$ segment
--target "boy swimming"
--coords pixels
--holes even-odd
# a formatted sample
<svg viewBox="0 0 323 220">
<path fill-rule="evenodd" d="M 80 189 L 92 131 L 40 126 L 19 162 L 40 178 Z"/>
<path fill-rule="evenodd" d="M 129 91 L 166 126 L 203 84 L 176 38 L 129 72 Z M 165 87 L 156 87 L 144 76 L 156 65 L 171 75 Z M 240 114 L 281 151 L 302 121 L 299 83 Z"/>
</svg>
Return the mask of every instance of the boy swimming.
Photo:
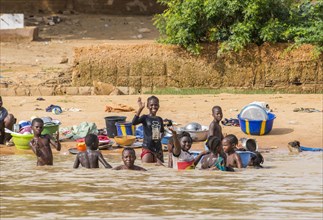
<svg viewBox="0 0 323 220">
<path fill-rule="evenodd" d="M 28 143 L 37 157 L 37 166 L 52 165 L 53 165 L 53 157 L 51 147 L 51 145 L 56 148 L 57 152 L 61 150 L 61 145 L 59 141 L 59 132 L 57 132 L 55 139 L 50 135 L 48 134 L 42 135 L 43 128 L 44 124 L 43 120 L 39 118 L 36 118 L 32 120 L 32 129 L 34 134 L 34 138 Z"/>
<path fill-rule="evenodd" d="M 87 150 L 83 152 L 79 152 L 76 157 L 73 168 L 78 168 L 81 163 L 82 168 L 83 167 L 88 168 L 99 168 L 99 162 L 106 168 L 112 168 L 112 167 L 103 157 L 103 156 L 100 151 L 96 150 L 98 149 L 99 140 L 96 134 L 87 134 L 85 138 L 85 142 L 87 149 Z"/>
<path fill-rule="evenodd" d="M 133 148 L 127 147 L 123 149 L 122 154 L 122 159 L 124 163 L 124 165 L 116 166 L 118 167 L 113 168 L 113 170 L 132 170 L 147 171 L 147 170 L 139 166 L 134 165 L 135 159 L 136 161 L 136 157 L 135 150 Z"/>
</svg>

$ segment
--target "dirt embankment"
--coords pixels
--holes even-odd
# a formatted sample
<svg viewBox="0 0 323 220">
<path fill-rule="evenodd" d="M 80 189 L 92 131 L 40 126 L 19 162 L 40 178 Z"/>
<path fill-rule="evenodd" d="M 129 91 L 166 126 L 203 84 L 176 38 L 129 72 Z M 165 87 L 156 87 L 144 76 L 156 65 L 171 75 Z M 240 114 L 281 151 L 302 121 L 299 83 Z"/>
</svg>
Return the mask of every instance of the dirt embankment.
<svg viewBox="0 0 323 220">
<path fill-rule="evenodd" d="M 159 35 L 153 24 L 152 16 L 134 16 L 130 17 L 105 15 L 73 14 L 59 14 L 60 23 L 51 24 L 54 14 L 25 14 L 25 24 L 29 26 L 37 26 L 39 30 L 39 40 L 31 42 L 1 42 L 1 62 L 0 95 L 5 96 L 31 96 L 108 94 L 107 91 L 111 91 L 110 87 L 101 89 L 94 88 L 93 80 L 102 83 L 108 83 L 118 87 L 124 94 L 132 94 L 140 92 L 149 92 L 158 87 L 212 87 L 216 88 L 225 87 L 232 87 L 252 89 L 257 88 L 271 88 L 302 92 L 321 92 L 323 83 L 322 76 L 322 55 L 316 59 L 313 55 L 311 46 L 305 45 L 288 53 L 286 51 L 287 44 L 252 46 L 239 53 L 233 53 L 222 56 L 217 56 L 218 49 L 216 45 L 208 45 L 199 57 L 195 57 L 180 48 L 173 46 L 160 45 L 155 42 Z"/>
<path fill-rule="evenodd" d="M 218 57 L 218 49 L 217 45 L 206 45 L 200 56 L 193 56 L 179 47 L 162 45 L 155 43 L 149 43 L 141 45 L 103 45 L 81 48 L 76 48 L 72 80 L 73 85 L 78 86 L 92 86 L 94 81 L 99 81 L 113 84 L 120 87 L 129 88 L 130 93 L 138 91 L 152 91 L 156 88 L 165 87 L 177 87 L 181 88 L 204 87 L 218 88 L 223 87 L 250 88 L 263 88 L 286 89 L 298 91 L 317 92 L 322 91 L 322 56 L 314 58 L 313 53 L 313 47 L 309 45 L 305 45 L 286 53 L 287 44 L 277 44 L 273 45 L 267 44 L 260 46 L 253 45 L 238 53 L 230 53 Z"/>
</svg>

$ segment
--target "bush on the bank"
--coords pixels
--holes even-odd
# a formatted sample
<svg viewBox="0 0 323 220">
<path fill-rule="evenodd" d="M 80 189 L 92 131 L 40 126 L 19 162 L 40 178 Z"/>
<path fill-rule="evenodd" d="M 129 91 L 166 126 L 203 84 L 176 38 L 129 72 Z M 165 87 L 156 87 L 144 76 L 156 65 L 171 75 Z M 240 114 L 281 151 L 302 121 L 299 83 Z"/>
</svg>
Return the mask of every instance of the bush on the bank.
<svg viewBox="0 0 323 220">
<path fill-rule="evenodd" d="M 318 49 L 322 52 L 323 44 L 323 0 L 312 1 L 306 0 L 157 0 L 162 4 L 167 6 L 167 9 L 161 14 L 155 16 L 155 24 L 161 34 L 160 41 L 164 43 L 176 44 L 184 47 L 194 53 L 199 53 L 202 42 L 221 42 L 221 52 L 232 50 L 237 51 L 243 48 L 250 43 L 255 43 L 259 45 L 265 42 L 292 42 L 297 44 L 308 43 L 316 45 Z"/>
</svg>

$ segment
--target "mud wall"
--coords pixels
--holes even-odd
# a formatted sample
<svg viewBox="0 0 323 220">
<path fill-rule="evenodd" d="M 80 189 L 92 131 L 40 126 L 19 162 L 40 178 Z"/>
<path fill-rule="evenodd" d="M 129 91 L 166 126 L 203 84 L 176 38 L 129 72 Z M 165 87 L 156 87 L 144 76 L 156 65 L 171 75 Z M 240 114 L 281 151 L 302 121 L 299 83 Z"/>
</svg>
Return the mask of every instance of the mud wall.
<svg viewBox="0 0 323 220">
<path fill-rule="evenodd" d="M 160 13 L 164 10 L 164 7 L 156 3 L 156 0 L 86 0 L 88 1 L 80 0 L 15 0 L 1 0 L 0 13 L 37 13 L 41 12 L 48 13 L 56 13 L 63 12 L 68 10 L 75 11 L 81 13 L 107 14 L 112 15 L 150 15 Z"/>
<path fill-rule="evenodd" d="M 189 88 L 193 87 L 202 88 L 223 88 L 230 87 L 239 88 L 258 89 L 262 88 L 285 89 L 292 91 L 322 92 L 322 57 L 313 57 L 313 46 L 306 45 L 286 53 L 287 44 L 264 45 L 260 47 L 253 45 L 238 53 L 227 54 L 221 57 L 217 56 L 218 50 L 217 45 L 207 45 L 199 57 L 193 56 L 176 46 L 169 46 L 151 43 L 139 45 L 102 45 L 90 47 L 75 48 L 75 58 L 71 83 L 75 86 L 92 86 L 94 80 L 113 84 L 129 94 L 139 92 L 152 91 L 157 88 L 166 87 Z"/>
</svg>

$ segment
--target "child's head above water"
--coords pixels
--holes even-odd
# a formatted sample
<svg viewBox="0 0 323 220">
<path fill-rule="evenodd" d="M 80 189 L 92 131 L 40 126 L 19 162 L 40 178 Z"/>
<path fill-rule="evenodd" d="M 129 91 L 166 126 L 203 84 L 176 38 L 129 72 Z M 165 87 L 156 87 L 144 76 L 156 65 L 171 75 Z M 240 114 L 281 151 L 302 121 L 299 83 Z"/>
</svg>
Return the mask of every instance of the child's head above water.
<svg viewBox="0 0 323 220">
<path fill-rule="evenodd" d="M 159 108 L 159 99 L 155 96 L 150 96 L 147 100 L 147 107 L 149 110 L 150 114 L 155 115 L 156 115 L 157 112 Z"/>
<path fill-rule="evenodd" d="M 223 149 L 225 153 L 227 153 L 233 150 L 234 150 L 234 149 L 238 144 L 238 140 L 236 136 L 232 134 L 230 134 L 225 137 L 224 138 L 222 141 Z"/>
<path fill-rule="evenodd" d="M 183 133 L 182 131 L 182 133 L 178 135 L 178 139 L 180 143 L 181 149 L 184 151 L 189 151 L 192 145 L 193 140 L 190 135 L 189 133 L 184 131 Z"/>
<path fill-rule="evenodd" d="M 135 163 L 136 157 L 135 150 L 133 148 L 127 147 L 123 149 L 122 154 L 122 159 L 124 163 L 125 166 L 129 168 L 133 167 L 134 165 L 134 161 Z"/>
<path fill-rule="evenodd" d="M 34 118 L 32 121 L 32 129 L 35 136 L 40 135 L 43 130 L 44 123 L 42 119 L 40 118 Z"/>
<path fill-rule="evenodd" d="M 87 149 L 93 150 L 97 150 L 98 148 L 99 141 L 97 135 L 93 134 L 87 134 L 85 138 L 85 142 Z"/>
<path fill-rule="evenodd" d="M 210 136 L 207 141 L 206 144 L 206 145 L 211 153 L 216 154 L 220 154 L 222 151 L 222 147 L 221 140 L 216 136 Z"/>
<path fill-rule="evenodd" d="M 219 106 L 214 106 L 212 109 L 212 115 L 215 120 L 219 122 L 221 121 L 223 117 L 222 108 Z"/>
</svg>

